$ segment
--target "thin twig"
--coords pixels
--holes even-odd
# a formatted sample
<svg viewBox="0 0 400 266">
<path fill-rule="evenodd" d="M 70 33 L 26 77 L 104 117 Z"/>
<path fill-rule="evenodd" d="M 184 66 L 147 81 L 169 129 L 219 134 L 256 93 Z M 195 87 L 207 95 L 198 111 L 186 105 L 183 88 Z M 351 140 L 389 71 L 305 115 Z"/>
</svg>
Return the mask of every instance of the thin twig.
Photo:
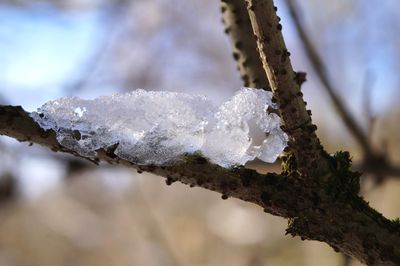
<svg viewBox="0 0 400 266">
<path fill-rule="evenodd" d="M 326 90 L 339 114 L 346 126 L 360 145 L 366 155 L 371 154 L 372 152 L 367 136 L 360 125 L 354 118 L 343 102 L 336 93 L 333 85 L 330 81 L 324 64 L 322 60 L 314 46 L 305 30 L 300 18 L 299 11 L 299 7 L 295 6 L 295 5 L 293 0 L 286 0 L 289 11 L 297 31 L 307 54 L 312 67 Z"/>
<path fill-rule="evenodd" d="M 105 15 L 103 19 L 103 34 L 102 38 L 104 39 L 90 58 L 85 63 L 82 70 L 80 71 L 80 75 L 72 83 L 64 85 L 64 89 L 67 95 L 74 95 L 79 91 L 86 88 L 88 84 L 98 71 L 102 65 L 105 57 L 109 52 L 115 41 L 116 34 L 126 18 L 129 8 L 130 0 L 119 0 L 114 2 L 114 1 L 105 7 L 109 10 Z"/>
<path fill-rule="evenodd" d="M 394 177 L 400 177 L 400 167 L 393 164 L 385 154 L 385 153 L 374 150 L 371 145 L 371 136 L 376 118 L 371 114 L 370 105 L 370 87 L 374 80 L 371 75 L 367 75 L 364 87 L 364 106 L 367 106 L 368 132 L 367 134 L 364 132 L 359 124 L 353 117 L 342 101 L 336 93 L 334 88 L 328 77 L 325 66 L 322 60 L 310 39 L 301 21 L 299 8 L 295 5 L 293 0 L 286 0 L 289 10 L 295 26 L 311 64 L 318 77 L 332 100 L 341 118 L 346 126 L 363 149 L 364 156 L 362 164 L 357 168 L 363 172 L 367 172 L 375 176 Z"/>
<path fill-rule="evenodd" d="M 376 78 L 374 74 L 371 70 L 367 70 L 365 76 L 362 89 L 363 91 L 362 96 L 363 94 L 363 109 L 367 124 L 367 133 L 368 143 L 372 143 L 373 132 L 376 120 L 376 116 L 372 114 L 371 100 L 372 92 L 372 88 Z"/>
</svg>

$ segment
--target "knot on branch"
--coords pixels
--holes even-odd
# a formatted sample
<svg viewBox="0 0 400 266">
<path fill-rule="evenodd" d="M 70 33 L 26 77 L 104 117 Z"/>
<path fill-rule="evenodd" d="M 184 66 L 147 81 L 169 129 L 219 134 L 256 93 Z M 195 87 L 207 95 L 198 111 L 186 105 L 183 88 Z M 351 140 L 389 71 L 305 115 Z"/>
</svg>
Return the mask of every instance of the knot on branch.
<svg viewBox="0 0 400 266">
<path fill-rule="evenodd" d="M 307 81 L 306 76 L 307 75 L 306 72 L 297 71 L 299 72 L 295 72 L 295 77 L 294 79 L 299 86 L 300 88 L 302 84 Z"/>
</svg>

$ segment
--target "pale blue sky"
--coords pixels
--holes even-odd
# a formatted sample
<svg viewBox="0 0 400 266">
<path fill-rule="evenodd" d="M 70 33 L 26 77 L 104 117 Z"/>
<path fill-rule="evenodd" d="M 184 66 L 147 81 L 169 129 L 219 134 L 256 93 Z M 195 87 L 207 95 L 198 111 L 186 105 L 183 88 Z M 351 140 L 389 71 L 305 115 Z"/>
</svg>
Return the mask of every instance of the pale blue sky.
<svg viewBox="0 0 400 266">
<path fill-rule="evenodd" d="M 96 47 L 101 42 L 102 32 L 102 18 L 100 12 L 60 12 L 44 5 L 41 5 L 26 9 L 7 7 L 0 7 L 0 93 L 12 104 L 19 104 L 29 111 L 33 110 L 48 100 L 53 99 L 65 94 L 60 86 L 72 82 Z M 343 67 L 347 73 L 343 79 L 334 81 L 340 87 L 350 88 L 353 93 L 347 101 L 354 111 L 360 110 L 360 98 L 363 76 L 368 69 L 372 69 L 377 77 L 375 85 L 378 89 L 374 91 L 374 108 L 382 110 L 393 96 L 397 80 L 391 75 L 391 56 L 387 50 L 374 50 L 368 58 L 364 58 L 365 49 L 355 50 L 355 47 L 351 47 L 347 50 L 341 50 L 344 58 L 355 58 L 355 65 L 345 59 Z M 277 1 L 279 8 L 280 15 L 283 19 L 285 37 L 291 52 L 293 48 L 300 45 L 288 19 L 285 8 L 281 6 L 281 1 Z M 301 54 L 301 49 L 297 48 L 296 53 L 292 52 L 294 65 L 298 69 L 309 72 L 310 82 L 305 84 L 305 88 L 320 86 Z M 353 29 L 348 26 L 348 30 L 342 29 L 342 40 L 352 40 Z M 331 59 L 338 53 L 327 50 L 324 54 L 325 58 Z M 368 51 L 371 46 L 371 40 L 363 43 Z M 330 68 L 329 72 L 334 80 L 335 69 Z M 329 27 L 343 28 L 343 26 L 334 24 Z M 326 39 L 338 37 L 320 36 Z M 378 30 L 371 29 L 371 35 Z M 360 25 L 354 25 L 354 28 L 359 29 Z M 368 64 L 360 66 L 366 60 Z M 173 73 L 174 68 L 167 69 Z"/>
<path fill-rule="evenodd" d="M 60 85 L 69 80 L 73 79 L 75 75 L 79 73 L 79 68 L 89 56 L 99 37 L 99 14 L 92 12 L 86 12 L 70 14 L 60 13 L 55 10 L 41 7 L 34 9 L 16 9 L 2 7 L 0 13 L 0 93 L 12 104 L 20 104 L 29 110 L 33 110 L 41 104 L 60 95 Z"/>
</svg>

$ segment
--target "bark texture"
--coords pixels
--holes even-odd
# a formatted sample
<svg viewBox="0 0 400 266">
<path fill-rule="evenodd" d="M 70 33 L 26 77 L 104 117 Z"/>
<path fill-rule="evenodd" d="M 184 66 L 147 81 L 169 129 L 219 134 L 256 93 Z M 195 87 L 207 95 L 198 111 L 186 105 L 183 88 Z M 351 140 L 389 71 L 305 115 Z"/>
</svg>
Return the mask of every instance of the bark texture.
<svg viewBox="0 0 400 266">
<path fill-rule="evenodd" d="M 298 174 L 303 186 L 309 188 L 315 196 L 314 207 L 310 206 L 290 219 L 290 224 L 287 232 L 293 235 L 298 235 L 305 239 L 324 241 L 330 245 L 336 250 L 357 258 L 361 261 L 370 265 L 400 265 L 400 252 L 397 246 L 400 234 L 398 223 L 390 222 L 377 212 L 371 210 L 363 200 L 357 196 L 359 183 L 359 175 L 350 171 L 348 163 L 349 153 L 343 153 L 337 154 L 345 161 L 332 163 L 324 151 L 315 133 L 316 126 L 312 124 L 311 111 L 307 110 L 300 89 L 302 80 L 297 73 L 293 71 L 288 52 L 281 31 L 280 19 L 276 14 L 277 9 L 274 5 L 272 0 L 245 0 L 261 62 L 276 100 L 280 105 L 279 111 L 284 124 L 284 129 L 289 136 L 290 158 L 291 163 L 286 165 L 291 177 Z M 392 228 L 382 234 L 376 234 L 376 229 L 385 223 Z M 364 212 L 366 220 L 356 222 L 359 216 L 359 212 Z M 390 245 L 387 241 L 388 237 L 392 237 Z M 236 15 L 243 14 L 236 10 Z M 231 0 L 222 2 L 235 2 Z M 339 165 L 343 165 L 338 168 L 334 169 Z M 332 193 L 332 189 L 336 191 Z"/>
<path fill-rule="evenodd" d="M 276 14 L 276 8 L 271 0 L 266 1 L 246 0 L 249 15 L 261 60 L 264 69 L 279 107 L 280 114 L 284 124 L 284 129 L 289 137 L 289 147 L 296 157 L 298 171 L 305 177 L 310 176 L 324 176 L 326 171 L 326 166 L 325 161 L 321 156 L 322 147 L 315 133 L 316 126 L 312 124 L 311 117 L 307 110 L 296 74 L 293 69 L 289 58 L 290 54 L 285 45 L 282 34 L 282 26 L 280 23 L 280 19 Z"/>
<path fill-rule="evenodd" d="M 114 154 L 113 147 L 97 150 L 97 157 L 87 159 L 97 164 L 102 161 L 134 168 L 140 173 L 146 171 L 165 177 L 168 185 L 178 181 L 191 186 L 196 186 L 211 190 L 222 194 L 222 199 L 233 197 L 256 204 L 262 207 L 265 212 L 287 218 L 289 222 L 287 233 L 299 236 L 303 239 L 319 240 L 328 243 L 336 250 L 355 257 L 371 265 L 400 265 L 400 223 L 388 220 L 369 206 L 364 200 L 357 195 L 359 183 L 358 174 L 350 171 L 348 153 L 339 153 L 334 157 L 323 154 L 329 164 L 330 171 L 335 174 L 336 179 L 321 183 L 317 179 L 312 182 L 308 179 L 304 179 L 296 170 L 296 162 L 293 155 L 283 158 L 284 163 L 281 174 L 260 174 L 253 170 L 244 168 L 226 169 L 210 163 L 207 159 L 195 154 L 183 157 L 181 161 L 173 165 L 160 166 L 150 165 L 138 165 L 120 158 Z M 0 135 L 5 135 L 23 141 L 40 144 L 47 147 L 56 152 L 65 152 L 78 156 L 75 152 L 59 145 L 54 130 L 43 130 L 20 106 L 0 106 Z"/>
<path fill-rule="evenodd" d="M 264 88 L 267 90 L 271 90 L 265 71 L 263 69 L 256 47 L 248 13 L 245 6 L 245 2 L 242 0 L 223 0 L 221 3 L 222 21 L 224 25 L 226 34 L 228 35 L 232 45 L 233 57 L 235 60 L 245 87 Z"/>
</svg>

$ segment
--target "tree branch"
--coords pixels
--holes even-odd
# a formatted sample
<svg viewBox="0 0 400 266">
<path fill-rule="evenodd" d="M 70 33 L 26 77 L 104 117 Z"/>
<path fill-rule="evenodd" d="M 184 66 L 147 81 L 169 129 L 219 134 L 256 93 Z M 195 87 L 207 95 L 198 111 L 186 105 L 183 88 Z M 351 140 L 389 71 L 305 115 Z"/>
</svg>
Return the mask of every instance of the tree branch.
<svg viewBox="0 0 400 266">
<path fill-rule="evenodd" d="M 93 162 L 105 161 L 112 164 L 118 164 L 135 168 L 140 172 L 145 171 L 166 177 L 166 183 L 170 184 L 176 181 L 193 186 L 201 187 L 221 193 L 223 199 L 230 197 L 241 199 L 261 206 L 266 212 L 289 219 L 289 226 L 286 233 L 300 236 L 304 239 L 312 239 L 326 242 L 335 249 L 343 252 L 371 265 L 400 265 L 400 223 L 389 221 L 376 211 L 369 207 L 367 203 L 357 196 L 358 176 L 349 171 L 346 160 L 339 156 L 334 158 L 329 157 L 331 171 L 335 173 L 336 179 L 328 183 L 310 182 L 292 171 L 294 162 L 290 157 L 285 159 L 285 164 L 282 174 L 260 174 L 253 170 L 243 168 L 227 169 L 210 163 L 207 159 L 195 154 L 186 156 L 179 162 L 173 165 L 160 166 L 150 165 L 136 165 L 120 158 L 110 149 L 97 149 L 97 158 L 86 158 Z M 5 135 L 23 141 L 40 144 L 49 148 L 56 152 L 60 151 L 80 156 L 74 152 L 60 145 L 53 130 L 43 130 L 21 107 L 9 106 L 0 106 L 0 135 Z"/>
<path fill-rule="evenodd" d="M 233 55 L 236 61 L 245 86 L 256 87 L 258 88 L 267 86 L 269 91 L 269 82 L 267 78 L 258 54 L 256 50 L 257 46 L 253 35 L 248 13 L 245 5 L 242 0 L 221 0 L 221 10 L 225 27 L 225 31 L 229 37 L 232 45 Z M 389 159 L 384 156 L 373 151 L 366 136 L 360 126 L 353 118 L 350 113 L 340 100 L 335 91 L 326 74 L 324 65 L 306 32 L 301 22 L 297 11 L 292 0 L 288 0 L 289 10 L 309 58 L 311 63 L 322 83 L 324 88 L 328 90 L 328 95 L 333 96 L 332 100 L 345 124 L 361 146 L 365 154 L 363 161 L 356 169 L 373 174 L 375 176 L 387 176 L 400 177 L 400 170 L 398 166 L 392 164 Z M 302 80 L 296 77 L 296 82 L 301 86 Z M 365 136 L 367 140 L 365 143 Z"/>
<path fill-rule="evenodd" d="M 284 198 L 289 196 L 294 191 L 286 190 L 282 190 L 283 187 L 290 187 L 286 182 L 291 182 L 279 174 L 270 174 L 264 175 L 250 169 L 239 168 L 233 169 L 227 169 L 211 163 L 207 159 L 195 154 L 183 157 L 181 161 L 173 165 L 160 166 L 152 165 L 137 165 L 126 160 L 119 158 L 113 151 L 112 147 L 104 149 L 98 149 L 96 157 L 84 157 L 71 150 L 60 145 L 56 138 L 56 133 L 52 130 L 44 130 L 19 106 L 0 106 L 0 135 L 4 135 L 22 141 L 39 144 L 48 148 L 55 152 L 65 152 L 86 159 L 97 164 L 102 160 L 111 164 L 118 164 L 137 169 L 139 173 L 145 171 L 166 177 L 167 185 L 177 181 L 193 186 L 197 186 L 212 190 L 223 194 L 223 198 L 234 197 L 260 205 L 271 213 L 285 217 L 289 217 L 287 207 L 279 203 L 264 204 L 262 195 L 267 194 L 274 198 Z M 274 186 L 279 184 L 279 190 Z"/>
<path fill-rule="evenodd" d="M 306 108 L 306 104 L 303 100 L 299 82 L 297 81 L 296 74 L 293 70 L 289 57 L 290 55 L 285 45 L 281 31 L 282 27 L 275 12 L 275 8 L 272 1 L 246 0 L 249 15 L 263 67 L 266 73 L 275 98 L 279 105 L 280 114 L 284 124 L 284 131 L 289 135 L 289 147 L 296 157 L 298 171 L 306 178 L 310 176 L 319 177 L 324 176 L 326 171 L 326 164 L 321 156 L 322 150 L 319 140 L 315 134 L 316 126 L 312 124 L 311 116 Z"/>
<path fill-rule="evenodd" d="M 221 6 L 222 18 L 225 28 L 225 33 L 230 37 L 229 40 L 231 41 L 233 52 L 233 57 L 235 60 L 245 87 L 264 88 L 268 90 L 271 90 L 266 74 L 263 69 L 258 53 L 256 49 L 256 44 L 252 32 L 249 16 L 245 6 L 245 2 L 242 0 L 221 0 Z"/>
</svg>

